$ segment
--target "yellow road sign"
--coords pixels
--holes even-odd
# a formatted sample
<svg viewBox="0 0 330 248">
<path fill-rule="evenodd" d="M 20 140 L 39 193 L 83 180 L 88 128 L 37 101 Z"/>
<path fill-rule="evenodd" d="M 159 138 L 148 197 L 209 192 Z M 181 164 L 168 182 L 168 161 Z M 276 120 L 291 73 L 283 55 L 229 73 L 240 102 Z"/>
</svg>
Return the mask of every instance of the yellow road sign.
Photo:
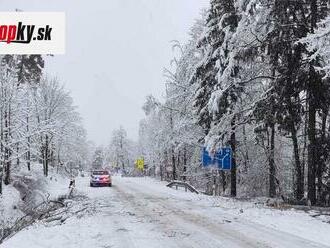
<svg viewBox="0 0 330 248">
<path fill-rule="evenodd" d="M 145 169 L 144 168 L 144 159 L 137 159 L 136 162 L 137 168 L 141 170 Z"/>
</svg>

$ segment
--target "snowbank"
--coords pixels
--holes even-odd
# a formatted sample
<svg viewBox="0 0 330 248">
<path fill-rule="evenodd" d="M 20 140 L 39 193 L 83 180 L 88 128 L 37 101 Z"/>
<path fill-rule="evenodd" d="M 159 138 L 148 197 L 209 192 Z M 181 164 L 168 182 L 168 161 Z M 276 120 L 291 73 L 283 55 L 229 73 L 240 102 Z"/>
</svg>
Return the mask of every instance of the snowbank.
<svg viewBox="0 0 330 248">
<path fill-rule="evenodd" d="M 0 221 L 6 226 L 14 220 L 24 215 L 24 213 L 18 208 L 20 201 L 21 201 L 19 192 L 11 185 L 7 186 L 3 185 L 3 193 L 2 198 L 0 204 Z"/>
<path fill-rule="evenodd" d="M 33 212 L 35 207 L 49 199 L 55 199 L 68 193 L 68 184 L 69 180 L 60 175 L 52 175 L 46 178 L 42 172 L 42 165 L 34 164 L 31 171 L 24 169 L 12 173 L 12 181 L 10 185 L 3 185 L 3 195 L 0 204 L 0 217 L 1 229 L 6 229 L 11 228 L 18 219 Z M 0 239 L 2 235 L 0 231 Z"/>
</svg>

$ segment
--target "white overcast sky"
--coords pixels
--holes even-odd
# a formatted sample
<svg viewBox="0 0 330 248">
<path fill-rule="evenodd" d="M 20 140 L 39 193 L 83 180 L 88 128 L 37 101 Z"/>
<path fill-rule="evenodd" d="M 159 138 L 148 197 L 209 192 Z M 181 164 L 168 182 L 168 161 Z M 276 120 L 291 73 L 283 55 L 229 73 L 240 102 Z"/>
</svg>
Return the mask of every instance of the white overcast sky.
<svg viewBox="0 0 330 248">
<path fill-rule="evenodd" d="M 111 136 L 111 131 L 123 125 L 131 138 L 137 139 L 139 121 L 144 115 L 141 109 L 146 95 L 151 94 L 161 98 L 164 90 L 163 81 L 163 68 L 168 66 L 173 55 L 170 42 L 172 40 L 183 42 L 188 39 L 188 32 L 195 19 L 199 17 L 200 9 L 208 7 L 210 0 L 64 0 L 0 0 L 0 11 L 12 11 L 17 8 L 26 11 L 66 11 L 66 55 L 46 58 L 46 71 L 50 74 L 59 78 L 71 93 L 78 108 L 84 120 L 84 125 L 90 139 L 98 144 L 107 144 Z"/>
</svg>

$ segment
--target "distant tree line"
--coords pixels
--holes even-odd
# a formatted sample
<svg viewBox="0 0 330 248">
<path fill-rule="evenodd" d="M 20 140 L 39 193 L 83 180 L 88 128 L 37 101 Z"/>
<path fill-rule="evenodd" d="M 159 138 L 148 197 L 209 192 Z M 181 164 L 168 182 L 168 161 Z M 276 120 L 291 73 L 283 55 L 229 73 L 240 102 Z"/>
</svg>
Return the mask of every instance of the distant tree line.
<svg viewBox="0 0 330 248">
<path fill-rule="evenodd" d="M 122 172 L 132 174 L 135 166 L 134 163 L 138 157 L 137 150 L 137 143 L 129 139 L 126 131 L 122 125 L 119 128 L 112 131 L 110 139 L 108 145 L 104 147 L 100 146 L 95 148 L 93 156 L 92 155 L 91 169 L 107 169 L 111 170 L 115 172 Z"/>
</svg>

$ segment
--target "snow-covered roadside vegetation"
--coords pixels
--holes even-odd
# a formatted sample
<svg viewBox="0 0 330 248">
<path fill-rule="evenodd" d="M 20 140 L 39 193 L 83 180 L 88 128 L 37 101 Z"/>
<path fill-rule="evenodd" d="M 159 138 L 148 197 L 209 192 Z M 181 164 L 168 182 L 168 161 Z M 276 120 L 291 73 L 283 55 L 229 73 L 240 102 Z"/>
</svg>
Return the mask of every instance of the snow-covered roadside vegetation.
<svg viewBox="0 0 330 248">
<path fill-rule="evenodd" d="M 323 0 L 304 1 L 242 0 L 210 0 L 210 9 L 193 25 L 189 42 L 183 45 L 175 43 L 174 47 L 181 55 L 173 59 L 173 68 L 165 70 L 166 82 L 166 96 L 164 102 L 149 95 L 144 107 L 146 118 L 141 121 L 139 147 L 149 167 L 149 174 L 168 180 L 186 180 L 198 188 L 210 194 L 238 196 L 258 196 L 281 197 L 286 201 L 294 203 L 327 206 L 330 196 L 329 151 L 330 110 L 329 97 L 329 4 Z M 233 169 L 229 172 L 201 168 L 201 149 L 204 145 L 210 150 L 230 145 L 234 153 Z"/>
<path fill-rule="evenodd" d="M 70 95 L 56 78 L 49 78 L 43 74 L 44 61 L 41 55 L 6 55 L 0 57 L 0 169 L 0 234 L 3 235 L 6 229 L 10 227 L 19 218 L 32 212 L 34 207 L 47 200 L 49 190 L 47 188 L 51 183 L 57 187 L 61 188 L 60 183 L 54 182 L 55 178 L 59 178 L 63 175 L 69 176 L 76 173 L 85 167 L 89 152 L 85 131 L 81 123 L 81 118 L 77 112 Z M 69 186 L 67 181 L 65 187 Z"/>
<path fill-rule="evenodd" d="M 19 173 L 12 175 L 11 184 L 4 186 L 1 198 L 1 228 L 0 243 L 6 239 L 16 234 L 16 233 L 38 221 L 49 218 L 57 209 L 67 208 L 66 201 L 70 198 L 75 196 L 77 194 L 70 194 L 69 183 L 69 179 L 65 176 L 59 174 L 51 167 L 49 171 L 50 177 L 43 176 L 42 165 L 33 163 L 30 171 L 22 169 Z"/>
</svg>

